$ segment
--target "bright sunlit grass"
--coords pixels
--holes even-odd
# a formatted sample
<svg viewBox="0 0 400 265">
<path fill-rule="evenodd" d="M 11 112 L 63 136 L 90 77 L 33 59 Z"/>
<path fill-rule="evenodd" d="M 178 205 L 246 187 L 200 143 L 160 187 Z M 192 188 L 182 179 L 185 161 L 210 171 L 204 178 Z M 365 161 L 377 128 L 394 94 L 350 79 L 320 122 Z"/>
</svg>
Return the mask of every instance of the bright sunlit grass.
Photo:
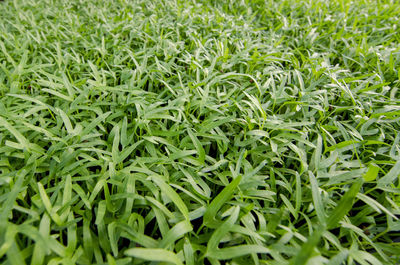
<svg viewBox="0 0 400 265">
<path fill-rule="evenodd" d="M 400 264 L 400 82 L 400 5 L 398 1 L 236 0 L 227 1 L 185 0 L 0 0 L 0 264 L 62 264 L 188 264 L 277 264 L 338 264 Z"/>
</svg>

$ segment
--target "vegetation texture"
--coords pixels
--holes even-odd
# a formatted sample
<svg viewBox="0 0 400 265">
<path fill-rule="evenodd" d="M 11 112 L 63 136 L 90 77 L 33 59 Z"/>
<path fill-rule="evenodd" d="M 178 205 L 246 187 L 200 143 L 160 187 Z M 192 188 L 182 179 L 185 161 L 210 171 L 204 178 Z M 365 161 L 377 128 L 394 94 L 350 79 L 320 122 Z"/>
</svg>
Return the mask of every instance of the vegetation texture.
<svg viewBox="0 0 400 265">
<path fill-rule="evenodd" d="M 0 2 L 0 264 L 112 264 L 213 264 L 338 264 L 400 264 L 400 90 L 400 5 L 399 1 L 237 0 L 226 1 L 178 0 L 6 0 Z"/>
</svg>

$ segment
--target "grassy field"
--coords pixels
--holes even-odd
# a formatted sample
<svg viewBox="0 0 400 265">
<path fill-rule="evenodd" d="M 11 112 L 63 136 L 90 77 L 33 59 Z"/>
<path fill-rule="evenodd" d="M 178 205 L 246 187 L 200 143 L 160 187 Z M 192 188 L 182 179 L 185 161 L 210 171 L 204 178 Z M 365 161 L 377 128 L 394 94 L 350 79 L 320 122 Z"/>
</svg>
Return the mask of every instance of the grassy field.
<svg viewBox="0 0 400 265">
<path fill-rule="evenodd" d="M 167 264 L 186 265 L 209 264 L 293 264 L 359 264 L 363 265 L 400 264 L 400 1 L 247 0 L 227 1 L 185 0 L 0 0 L 0 264 L 32 265 L 49 264 Z"/>
</svg>

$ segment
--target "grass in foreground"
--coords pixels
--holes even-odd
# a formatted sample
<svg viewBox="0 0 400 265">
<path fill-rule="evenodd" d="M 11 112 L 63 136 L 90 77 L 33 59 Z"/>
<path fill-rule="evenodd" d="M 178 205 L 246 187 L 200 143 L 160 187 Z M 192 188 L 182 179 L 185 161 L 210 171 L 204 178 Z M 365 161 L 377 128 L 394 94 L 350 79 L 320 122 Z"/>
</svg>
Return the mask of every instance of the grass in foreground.
<svg viewBox="0 0 400 265">
<path fill-rule="evenodd" d="M 278 1 L 95 1 L 7 0 L 0 3 L 0 264 L 137 264 L 153 262 L 180 264 L 395 264 L 400 262 L 400 181 L 400 94 L 399 90 L 400 68 L 400 4 L 395 1 Z"/>
</svg>

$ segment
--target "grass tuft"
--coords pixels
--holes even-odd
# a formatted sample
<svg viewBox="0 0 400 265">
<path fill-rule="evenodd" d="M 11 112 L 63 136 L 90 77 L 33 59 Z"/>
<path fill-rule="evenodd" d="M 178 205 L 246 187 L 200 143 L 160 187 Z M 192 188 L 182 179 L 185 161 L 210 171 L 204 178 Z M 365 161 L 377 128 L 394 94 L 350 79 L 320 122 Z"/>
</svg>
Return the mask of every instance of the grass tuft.
<svg viewBox="0 0 400 265">
<path fill-rule="evenodd" d="M 85 1 L 25 0 L 0 0 L 0 264 L 115 264 L 213 264 L 400 264 L 400 89 L 400 5 L 398 1 L 246 0 L 241 1 L 179 0 L 89 0 Z"/>
</svg>

